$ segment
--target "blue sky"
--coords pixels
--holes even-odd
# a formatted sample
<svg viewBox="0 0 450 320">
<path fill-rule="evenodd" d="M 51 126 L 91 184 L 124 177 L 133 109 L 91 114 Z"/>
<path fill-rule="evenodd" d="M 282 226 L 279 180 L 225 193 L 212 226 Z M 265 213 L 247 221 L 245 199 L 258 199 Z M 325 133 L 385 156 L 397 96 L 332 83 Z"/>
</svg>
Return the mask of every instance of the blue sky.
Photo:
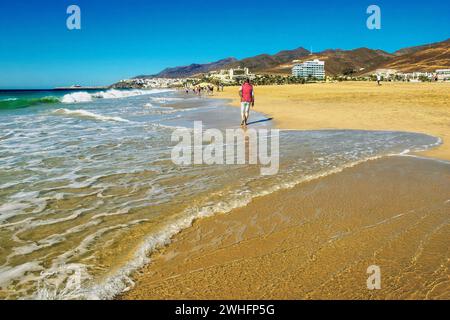
<svg viewBox="0 0 450 320">
<path fill-rule="evenodd" d="M 303 47 L 317 51 L 332 48 L 350 49 L 364 47 L 394 51 L 404 47 L 445 40 L 450 37 L 450 1 L 436 0 L 419 1 L 411 0 L 306 1 L 278 0 L 243 1 L 229 0 L 225 1 L 133 0 L 128 1 L 104 0 L 23 0 L 23 1 L 0 1 L 0 88 L 50 88 L 55 86 L 76 84 L 89 85 L 107 85 L 121 79 L 141 74 L 153 74 L 168 66 L 186 65 L 194 62 L 205 63 L 228 57 L 244 58 L 262 53 L 275 53 L 281 50 Z M 366 8 L 372 4 L 380 5 L 382 15 L 382 30 L 368 30 L 366 26 Z M 81 30 L 70 31 L 66 27 L 66 8 L 74 3 L 81 8 Z"/>
</svg>

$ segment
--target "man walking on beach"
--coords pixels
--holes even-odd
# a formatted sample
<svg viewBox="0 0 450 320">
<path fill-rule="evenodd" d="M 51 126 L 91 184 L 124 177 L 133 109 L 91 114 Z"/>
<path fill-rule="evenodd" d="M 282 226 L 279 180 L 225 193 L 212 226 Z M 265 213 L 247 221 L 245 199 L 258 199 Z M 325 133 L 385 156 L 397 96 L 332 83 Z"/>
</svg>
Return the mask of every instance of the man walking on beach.
<svg viewBox="0 0 450 320">
<path fill-rule="evenodd" d="M 255 103 L 253 86 L 250 84 L 250 80 L 246 79 L 239 92 L 239 94 L 241 98 L 241 117 L 242 119 L 241 126 L 246 126 L 248 123 L 249 114 L 251 105 L 253 108 Z"/>
</svg>

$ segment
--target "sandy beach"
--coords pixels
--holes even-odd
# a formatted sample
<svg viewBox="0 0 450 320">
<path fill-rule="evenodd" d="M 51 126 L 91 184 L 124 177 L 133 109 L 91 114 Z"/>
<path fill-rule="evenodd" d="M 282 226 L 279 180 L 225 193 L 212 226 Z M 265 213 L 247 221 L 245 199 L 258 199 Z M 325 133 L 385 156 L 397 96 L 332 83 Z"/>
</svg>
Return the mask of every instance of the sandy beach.
<svg viewBox="0 0 450 320">
<path fill-rule="evenodd" d="M 135 287 L 118 298 L 123 299 L 448 299 L 450 290 L 449 264 L 450 198 L 450 147 L 450 84 L 386 83 L 379 87 L 372 83 L 354 82 L 288 86 L 256 87 L 256 110 L 274 118 L 277 128 L 301 130 L 336 129 L 386 130 L 426 133 L 441 138 L 444 144 L 417 157 L 395 156 L 366 162 L 343 171 L 256 199 L 245 207 L 196 221 L 193 226 L 176 235 L 170 244 L 150 256 L 152 262 L 135 275 Z M 382 277 L 382 289 L 374 291 L 367 290 L 367 268 L 372 265 L 380 265 Z M 233 106 L 238 104 L 236 87 L 229 87 L 215 97 L 230 99 Z"/>
<path fill-rule="evenodd" d="M 268 86 L 255 87 L 256 99 L 255 110 L 273 117 L 278 128 L 285 129 L 306 130 L 329 129 L 350 129 L 403 131 L 429 134 L 441 138 L 444 143 L 440 148 L 426 152 L 427 156 L 450 160 L 450 144 L 445 142 L 450 141 L 450 83 L 383 83 L 382 87 L 371 82 L 344 82 L 340 83 L 326 83 L 302 85 Z M 216 97 L 231 99 L 233 107 L 239 105 L 238 87 L 226 87 L 224 92 L 217 93 Z"/>
</svg>

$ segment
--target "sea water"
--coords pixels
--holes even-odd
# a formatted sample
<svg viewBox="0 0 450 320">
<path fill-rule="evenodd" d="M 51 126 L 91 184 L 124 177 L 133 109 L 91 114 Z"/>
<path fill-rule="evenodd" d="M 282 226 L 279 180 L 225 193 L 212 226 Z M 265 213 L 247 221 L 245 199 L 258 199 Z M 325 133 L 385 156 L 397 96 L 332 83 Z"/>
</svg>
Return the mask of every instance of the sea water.
<svg viewBox="0 0 450 320">
<path fill-rule="evenodd" d="M 246 205 L 254 198 L 307 181 L 338 172 L 372 159 L 422 150 L 438 145 L 439 139 L 427 135 L 399 132 L 333 131 L 281 131 L 280 136 L 280 169 L 276 176 L 261 176 L 259 165 L 210 165 L 176 166 L 171 159 L 172 143 L 171 136 L 176 128 L 192 127 L 194 121 L 202 120 L 206 128 L 238 128 L 240 120 L 239 110 L 226 105 L 226 101 L 207 99 L 170 90 L 110 90 L 97 92 L 64 92 L 55 96 L 53 92 L 37 92 L 25 97 L 16 93 L 0 94 L 0 170 L 0 298 L 49 299 L 109 299 L 133 286 L 132 273 L 150 261 L 151 252 L 168 243 L 173 235 L 190 226 L 194 219 L 226 212 Z M 271 128 L 272 123 L 265 115 L 252 113 L 252 128 Z"/>
</svg>

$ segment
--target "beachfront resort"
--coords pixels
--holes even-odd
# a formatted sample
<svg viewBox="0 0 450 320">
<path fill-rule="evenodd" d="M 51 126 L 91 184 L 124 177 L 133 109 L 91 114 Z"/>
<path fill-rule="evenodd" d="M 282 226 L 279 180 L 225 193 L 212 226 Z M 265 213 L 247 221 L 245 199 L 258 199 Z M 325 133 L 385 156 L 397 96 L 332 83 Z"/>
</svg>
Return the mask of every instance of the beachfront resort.
<svg viewBox="0 0 450 320">
<path fill-rule="evenodd" d="M 296 63 L 292 69 L 292 75 L 296 77 L 307 79 L 310 78 L 314 78 L 320 80 L 324 80 L 325 78 L 325 62 L 317 59 L 312 60 L 314 61 L 306 61 L 302 63 Z"/>
</svg>

